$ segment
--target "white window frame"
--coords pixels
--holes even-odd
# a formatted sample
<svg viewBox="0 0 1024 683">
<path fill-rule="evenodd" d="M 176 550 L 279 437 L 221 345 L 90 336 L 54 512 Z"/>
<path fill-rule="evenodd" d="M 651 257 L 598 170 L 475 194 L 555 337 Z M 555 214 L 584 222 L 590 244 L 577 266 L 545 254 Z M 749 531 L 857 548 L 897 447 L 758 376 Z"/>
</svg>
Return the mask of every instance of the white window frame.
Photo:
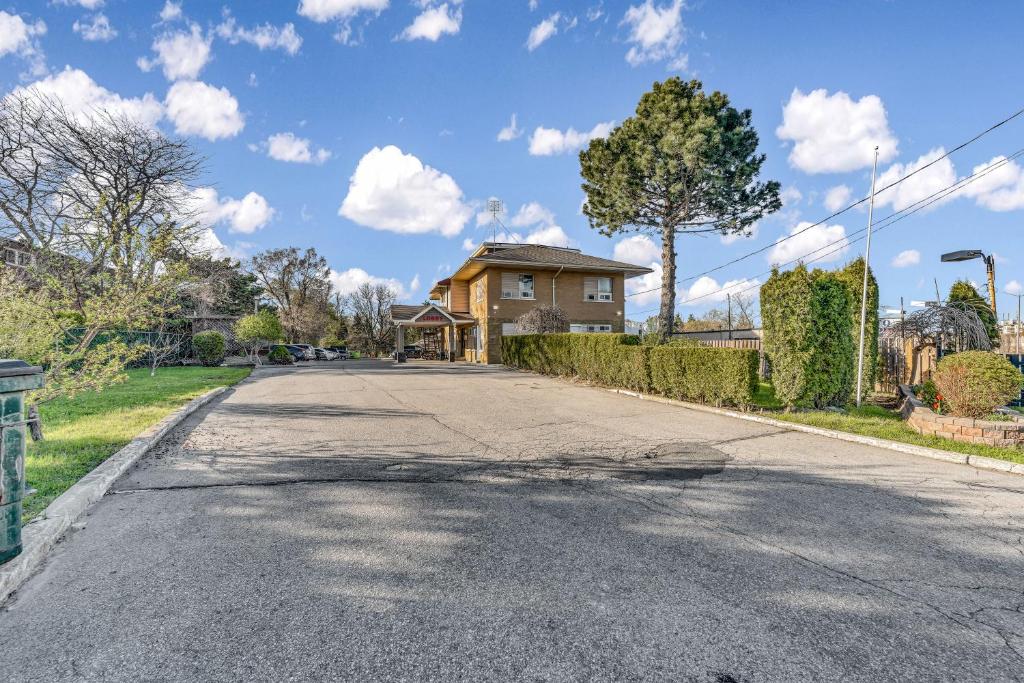
<svg viewBox="0 0 1024 683">
<path fill-rule="evenodd" d="M 533 273 L 501 273 L 501 299 L 511 300 L 515 299 L 522 300 L 535 300 L 535 293 L 536 279 Z M 515 286 L 506 286 L 511 284 L 506 278 L 514 277 L 517 280 Z M 530 286 L 528 290 L 524 288 L 524 278 L 529 278 Z"/>
<path fill-rule="evenodd" d="M 583 301 L 589 303 L 604 303 L 613 302 L 613 291 L 614 285 L 611 277 L 600 276 L 584 277 L 584 284 Z M 601 285 L 606 285 L 606 291 L 601 291 L 605 288 Z"/>
</svg>

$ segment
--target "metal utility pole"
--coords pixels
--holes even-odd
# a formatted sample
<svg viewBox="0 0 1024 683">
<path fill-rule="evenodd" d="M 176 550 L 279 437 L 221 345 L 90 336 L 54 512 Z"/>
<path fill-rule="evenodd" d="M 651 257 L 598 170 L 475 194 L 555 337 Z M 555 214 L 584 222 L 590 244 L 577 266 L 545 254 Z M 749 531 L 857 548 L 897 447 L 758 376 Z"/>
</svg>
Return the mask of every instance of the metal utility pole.
<svg viewBox="0 0 1024 683">
<path fill-rule="evenodd" d="M 867 293 L 869 278 L 870 252 L 873 217 L 873 207 L 875 196 L 875 189 L 878 155 L 878 145 L 874 149 L 874 156 L 870 197 L 868 215 L 863 282 L 862 289 L 862 302 L 860 326 L 860 335 L 858 361 L 856 403 L 858 408 L 862 403 L 862 394 L 865 336 L 866 328 L 866 309 L 868 300 Z"/>
</svg>

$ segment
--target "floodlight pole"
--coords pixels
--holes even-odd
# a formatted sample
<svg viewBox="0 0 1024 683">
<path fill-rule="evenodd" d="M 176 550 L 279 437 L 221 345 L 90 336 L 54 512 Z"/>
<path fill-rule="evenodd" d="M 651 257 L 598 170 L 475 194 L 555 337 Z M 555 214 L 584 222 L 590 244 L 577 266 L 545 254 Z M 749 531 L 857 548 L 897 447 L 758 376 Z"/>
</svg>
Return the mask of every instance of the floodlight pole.
<svg viewBox="0 0 1024 683">
<path fill-rule="evenodd" d="M 866 309 L 868 301 L 867 291 L 869 279 L 870 253 L 873 216 L 873 207 L 875 196 L 875 189 L 878 155 L 878 145 L 874 149 L 874 157 L 872 174 L 871 191 L 869 203 L 865 254 L 864 261 L 864 273 L 862 289 L 862 299 L 858 361 L 856 401 L 856 406 L 860 407 L 862 403 L 862 396 L 864 353 L 866 325 Z"/>
</svg>

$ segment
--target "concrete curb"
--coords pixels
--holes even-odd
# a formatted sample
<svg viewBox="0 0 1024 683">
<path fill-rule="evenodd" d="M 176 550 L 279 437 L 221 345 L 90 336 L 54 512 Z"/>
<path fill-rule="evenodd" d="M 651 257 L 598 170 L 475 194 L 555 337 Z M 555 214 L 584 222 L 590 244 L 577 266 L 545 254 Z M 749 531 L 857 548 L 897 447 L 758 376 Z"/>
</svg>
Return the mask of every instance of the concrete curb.
<svg viewBox="0 0 1024 683">
<path fill-rule="evenodd" d="M 104 496 L 112 484 L 146 454 L 170 431 L 199 409 L 228 390 L 228 387 L 218 387 L 191 401 L 143 432 L 81 479 L 47 506 L 39 516 L 23 528 L 23 550 L 21 554 L 0 568 L 0 605 L 38 569 L 54 546 L 88 509 L 95 502 Z"/>
<path fill-rule="evenodd" d="M 622 389 L 606 389 L 610 392 L 637 398 L 749 421 L 772 426 L 885 449 L 917 456 L 972 466 L 976 468 L 1024 475 L 1024 464 L 1007 461 L 981 456 L 963 454 L 850 433 L 820 428 L 771 418 L 751 413 L 746 413 L 676 400 Z"/>
</svg>

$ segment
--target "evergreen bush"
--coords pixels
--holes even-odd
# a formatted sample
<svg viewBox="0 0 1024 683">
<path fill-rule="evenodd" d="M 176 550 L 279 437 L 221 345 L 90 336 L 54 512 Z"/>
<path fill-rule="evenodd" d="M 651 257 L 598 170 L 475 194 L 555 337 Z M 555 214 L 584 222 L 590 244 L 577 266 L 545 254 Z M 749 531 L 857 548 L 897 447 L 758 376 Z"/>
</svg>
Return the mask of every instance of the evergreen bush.
<svg viewBox="0 0 1024 683">
<path fill-rule="evenodd" d="M 855 386 L 855 348 L 851 327 L 851 305 L 844 280 L 834 273 L 821 271 L 810 273 L 802 264 L 791 271 L 782 273 L 775 270 L 761 290 L 761 314 L 764 332 L 764 349 L 772 370 L 772 379 L 777 397 L 789 407 L 800 406 L 821 407 L 846 404 Z"/>
<path fill-rule="evenodd" d="M 702 347 L 698 346 L 679 346 L 670 344 L 652 349 L 650 356 L 650 370 L 652 387 L 659 393 L 671 398 L 719 405 L 728 404 L 742 407 L 750 404 L 758 386 L 759 355 L 757 350 Z"/>
<path fill-rule="evenodd" d="M 675 398 L 720 404 L 749 405 L 757 386 L 758 354 L 756 350 L 725 349 L 671 344 L 653 347 L 641 344 L 639 338 L 631 334 L 578 334 L 521 335 L 502 337 L 502 351 L 504 364 L 545 374 L 576 377 L 593 383 L 643 392 L 655 390 Z"/>
<path fill-rule="evenodd" d="M 984 351 L 966 351 L 946 356 L 938 362 L 934 376 L 935 385 L 952 415 L 961 417 L 982 418 L 1019 396 L 1024 382 L 1024 375 L 1002 355 Z"/>
<path fill-rule="evenodd" d="M 274 346 L 268 354 L 268 361 L 273 364 L 283 365 L 286 364 L 292 364 L 292 357 L 283 346 Z"/>
<path fill-rule="evenodd" d="M 198 358 L 203 365 L 208 366 L 217 366 L 223 361 L 225 353 L 225 341 L 224 337 L 221 333 L 214 331 L 206 331 L 194 335 L 193 340 L 193 344 Z"/>
</svg>

